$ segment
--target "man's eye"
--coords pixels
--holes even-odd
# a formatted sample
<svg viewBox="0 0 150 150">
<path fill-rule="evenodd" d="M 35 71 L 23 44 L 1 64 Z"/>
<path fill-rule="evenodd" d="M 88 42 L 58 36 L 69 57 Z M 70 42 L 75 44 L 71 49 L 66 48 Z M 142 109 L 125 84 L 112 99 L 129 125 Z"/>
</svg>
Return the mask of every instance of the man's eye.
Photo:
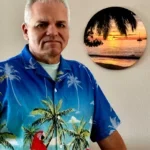
<svg viewBox="0 0 150 150">
<path fill-rule="evenodd" d="M 46 28 L 47 26 L 47 24 L 42 23 L 40 24 L 39 24 L 35 27 L 40 28 Z"/>
<path fill-rule="evenodd" d="M 57 27 L 60 28 L 65 28 L 65 24 L 61 23 L 57 23 Z"/>
</svg>

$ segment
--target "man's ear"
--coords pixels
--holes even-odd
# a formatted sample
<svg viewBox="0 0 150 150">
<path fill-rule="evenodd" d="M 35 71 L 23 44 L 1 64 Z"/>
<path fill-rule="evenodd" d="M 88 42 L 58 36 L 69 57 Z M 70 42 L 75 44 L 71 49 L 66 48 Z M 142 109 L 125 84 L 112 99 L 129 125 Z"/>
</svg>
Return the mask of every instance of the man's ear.
<svg viewBox="0 0 150 150">
<path fill-rule="evenodd" d="M 22 29 L 24 39 L 28 41 L 29 40 L 28 35 L 28 27 L 26 23 L 23 23 L 21 27 Z"/>
</svg>

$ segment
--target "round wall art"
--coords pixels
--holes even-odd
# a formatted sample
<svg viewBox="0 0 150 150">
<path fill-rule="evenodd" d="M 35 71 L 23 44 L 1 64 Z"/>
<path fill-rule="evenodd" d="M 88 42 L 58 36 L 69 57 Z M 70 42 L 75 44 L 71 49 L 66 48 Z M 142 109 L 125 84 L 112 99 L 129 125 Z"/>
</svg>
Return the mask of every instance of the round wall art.
<svg viewBox="0 0 150 150">
<path fill-rule="evenodd" d="M 135 64 L 140 58 L 144 52 L 144 51 L 146 47 L 147 38 L 146 31 L 144 25 L 138 16 L 133 12 L 125 8 L 119 7 L 109 7 L 100 11 L 93 16 L 89 21 L 86 27 L 84 34 L 84 43 L 86 47 L 88 54 L 92 60 L 94 62 L 100 66 L 101 66 L 108 69 L 119 70 L 127 68 Z"/>
</svg>

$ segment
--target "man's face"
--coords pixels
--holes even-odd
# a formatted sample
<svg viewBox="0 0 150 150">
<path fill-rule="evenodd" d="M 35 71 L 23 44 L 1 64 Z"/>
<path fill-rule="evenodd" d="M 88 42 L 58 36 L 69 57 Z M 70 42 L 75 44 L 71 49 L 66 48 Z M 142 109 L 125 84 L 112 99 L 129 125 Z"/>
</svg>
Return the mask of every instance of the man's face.
<svg viewBox="0 0 150 150">
<path fill-rule="evenodd" d="M 50 58 L 54 58 L 54 61 L 50 63 L 56 63 L 59 61 L 60 55 L 62 51 L 66 46 L 68 42 L 69 36 L 68 18 L 67 9 L 62 2 L 51 1 L 46 3 L 36 2 L 32 5 L 30 14 L 31 16 L 30 20 L 28 24 L 23 24 L 22 27 L 25 39 L 28 40 L 30 50 L 37 60 L 44 62 Z"/>
</svg>

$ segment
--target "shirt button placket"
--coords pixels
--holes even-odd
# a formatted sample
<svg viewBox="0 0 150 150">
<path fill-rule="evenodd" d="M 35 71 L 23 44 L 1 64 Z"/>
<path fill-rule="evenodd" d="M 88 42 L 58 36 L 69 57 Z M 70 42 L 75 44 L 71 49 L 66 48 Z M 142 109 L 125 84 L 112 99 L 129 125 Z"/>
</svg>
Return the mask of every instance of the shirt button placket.
<svg viewBox="0 0 150 150">
<path fill-rule="evenodd" d="M 57 96 L 58 92 L 57 89 L 58 85 L 57 87 L 58 83 L 56 81 L 53 92 L 54 98 L 54 105 L 55 107 L 58 103 L 58 94 Z M 58 148 L 58 143 L 57 138 L 56 138 L 55 142 L 56 142 L 55 150 L 59 149 Z M 57 136 L 57 128 L 55 128 L 55 137 L 58 137 Z"/>
</svg>

